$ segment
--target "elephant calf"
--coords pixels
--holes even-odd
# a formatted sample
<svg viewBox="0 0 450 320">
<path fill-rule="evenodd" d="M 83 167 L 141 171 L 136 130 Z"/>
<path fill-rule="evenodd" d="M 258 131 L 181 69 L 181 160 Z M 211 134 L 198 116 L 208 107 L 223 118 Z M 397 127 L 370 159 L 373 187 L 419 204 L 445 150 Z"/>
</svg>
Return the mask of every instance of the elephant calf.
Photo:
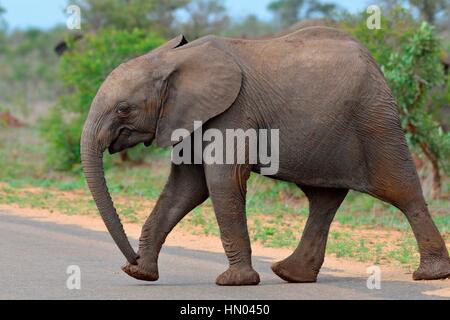
<svg viewBox="0 0 450 320">
<path fill-rule="evenodd" d="M 438 279 L 450 276 L 450 259 L 444 242 L 430 216 L 400 123 L 396 105 L 382 73 L 367 50 L 343 32 L 327 27 L 309 27 L 275 39 L 249 40 L 207 36 L 188 43 L 182 35 L 151 52 L 122 64 L 109 75 L 99 90 L 93 102 L 82 134 L 81 145 L 82 164 L 89 188 L 110 234 L 129 262 L 122 270 L 136 279 L 151 281 L 158 280 L 158 255 L 167 235 L 186 214 L 210 197 L 216 214 L 224 249 L 229 261 L 229 268 L 216 279 L 218 285 L 255 285 L 261 281 L 251 262 L 251 249 L 245 216 L 246 182 L 251 171 L 260 172 L 262 164 L 172 164 L 170 176 L 156 205 L 143 227 L 137 255 L 131 247 L 107 189 L 103 170 L 102 155 L 107 148 L 111 154 L 142 143 L 149 146 L 155 138 L 157 145 L 163 147 L 176 144 L 170 139 L 173 131 L 182 127 L 192 134 L 194 121 L 202 121 L 204 130 L 212 128 L 224 132 L 228 129 L 279 129 L 279 168 L 272 178 L 295 183 L 303 190 L 309 200 L 309 216 L 299 245 L 290 256 L 272 266 L 273 271 L 284 280 L 291 282 L 315 282 L 323 261 L 330 225 L 338 208 L 350 189 L 366 193 L 394 205 L 404 213 L 412 228 L 420 250 L 420 265 L 413 275 L 414 279 Z"/>
</svg>

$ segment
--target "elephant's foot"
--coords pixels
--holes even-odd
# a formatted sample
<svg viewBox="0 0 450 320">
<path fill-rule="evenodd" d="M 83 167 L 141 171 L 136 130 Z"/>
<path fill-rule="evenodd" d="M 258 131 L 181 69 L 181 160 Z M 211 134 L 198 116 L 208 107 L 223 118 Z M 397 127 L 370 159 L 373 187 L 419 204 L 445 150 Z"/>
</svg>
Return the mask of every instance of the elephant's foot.
<svg viewBox="0 0 450 320">
<path fill-rule="evenodd" d="M 134 278 L 139 280 L 150 281 L 155 281 L 159 279 L 159 277 L 158 268 L 156 263 L 144 264 L 138 258 L 138 263 L 137 265 L 133 265 L 128 263 L 124 266 L 123 265 L 122 270 L 130 276 Z"/>
<path fill-rule="evenodd" d="M 450 258 L 446 257 L 440 257 L 438 258 L 428 258 L 421 262 L 419 267 L 413 274 L 413 280 L 432 280 L 450 278 Z"/>
<path fill-rule="evenodd" d="M 251 267 L 238 267 L 232 266 L 227 270 L 216 278 L 216 285 L 227 286 L 253 285 L 257 285 L 260 281 L 260 278 L 258 273 Z"/>
<path fill-rule="evenodd" d="M 317 274 L 319 273 L 311 268 L 307 268 L 303 267 L 297 263 L 292 262 L 289 258 L 275 263 L 271 266 L 272 271 L 282 279 L 288 282 L 299 283 L 308 283 L 317 281 Z"/>
</svg>

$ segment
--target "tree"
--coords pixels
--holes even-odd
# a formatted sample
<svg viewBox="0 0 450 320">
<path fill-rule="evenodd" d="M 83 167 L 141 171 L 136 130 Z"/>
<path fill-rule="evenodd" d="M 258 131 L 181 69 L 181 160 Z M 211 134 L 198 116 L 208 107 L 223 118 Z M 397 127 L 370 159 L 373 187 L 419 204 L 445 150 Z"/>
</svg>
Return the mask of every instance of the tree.
<svg viewBox="0 0 450 320">
<path fill-rule="evenodd" d="M 233 23 L 227 32 L 227 36 L 246 38 L 255 38 L 271 34 L 275 31 L 273 26 L 270 22 L 260 21 L 256 15 L 248 15 L 241 21 Z"/>
<path fill-rule="evenodd" d="M 337 12 L 338 8 L 336 4 L 332 3 L 322 3 L 317 0 L 313 0 L 309 2 L 308 10 L 307 8 L 306 13 L 306 18 L 309 18 L 316 14 L 324 18 L 332 18 Z"/>
<path fill-rule="evenodd" d="M 351 34 L 363 44 L 371 53 L 379 65 L 386 65 L 393 51 L 399 48 L 413 36 L 414 32 L 420 25 L 413 17 L 410 11 L 404 8 L 396 6 L 383 14 L 381 21 L 381 29 L 367 29 L 367 18 L 368 14 L 365 11 L 355 15 L 350 14 L 341 22 L 339 27 Z"/>
<path fill-rule="evenodd" d="M 229 18 L 226 13 L 226 9 L 222 0 L 194 0 L 187 5 L 184 9 L 187 14 L 186 22 L 179 24 L 178 27 L 184 35 L 185 34 L 189 39 L 194 39 L 207 34 L 223 34 L 227 29 L 229 25 Z"/>
<path fill-rule="evenodd" d="M 5 9 L 1 6 L 1 2 L 0 5 L 0 21 L 4 22 L 3 19 L 3 14 L 5 13 Z"/>
<path fill-rule="evenodd" d="M 391 10 L 397 7 L 406 7 L 417 10 L 417 12 L 420 18 L 425 20 L 430 24 L 439 26 L 443 25 L 447 29 L 449 28 L 450 10 L 450 2 L 447 0 L 382 0 L 381 3 L 387 10 Z"/>
<path fill-rule="evenodd" d="M 394 9 L 398 7 L 402 7 L 402 4 L 406 1 L 404 0 L 381 0 L 380 3 L 383 8 L 388 10 L 389 11 Z"/>
<path fill-rule="evenodd" d="M 354 19 L 348 19 L 340 25 L 366 46 L 382 69 L 398 105 L 402 126 L 405 132 L 409 145 L 416 155 L 423 155 L 431 163 L 433 180 L 432 196 L 438 198 L 441 192 L 441 170 L 450 174 L 450 133 L 445 133 L 436 116 L 440 112 L 431 112 L 432 104 L 436 108 L 448 106 L 450 97 L 446 92 L 447 88 L 444 84 L 443 67 L 440 57 L 441 49 L 441 43 L 436 37 L 434 28 L 427 23 L 418 23 L 411 14 L 410 10 L 395 7 L 383 15 L 382 28 L 378 30 L 369 30 L 366 25 L 367 14 L 363 13 Z M 444 101 L 436 104 L 434 96 L 440 96 Z"/>
<path fill-rule="evenodd" d="M 419 148 L 432 164 L 433 178 L 433 197 L 438 198 L 441 193 L 442 186 L 441 177 L 441 167 L 448 168 L 448 162 L 450 158 L 450 133 L 444 133 L 440 125 L 427 110 L 426 105 L 428 95 L 431 89 L 444 83 L 443 68 L 440 59 L 440 43 L 436 38 L 430 25 L 424 22 L 410 40 L 402 46 L 401 50 L 391 55 L 388 62 L 383 68 L 386 77 L 397 100 L 403 126 L 407 134 L 408 140 L 413 147 Z"/>
<path fill-rule="evenodd" d="M 0 45 L 3 44 L 2 41 L 4 42 L 6 30 L 7 27 L 6 22 L 3 17 L 4 13 L 5 13 L 5 9 L 0 5 Z M 1 48 L 0 46 L 0 52 L 1 50 L 2 46 Z"/>
<path fill-rule="evenodd" d="M 4 35 L 4 40 L 5 46 L 0 46 L 0 79 L 0 97 L 3 103 L 13 106 L 16 112 L 20 112 L 24 117 L 37 104 L 46 104 L 49 100 L 53 103 L 58 93 L 57 64 L 57 57 L 53 51 L 54 44 L 61 38 L 65 30 L 57 28 L 44 31 L 38 29 L 30 28 L 26 30 L 15 30 Z"/>
<path fill-rule="evenodd" d="M 174 22 L 174 15 L 175 11 L 185 6 L 190 0 L 166 0 L 162 1 L 154 0 L 76 0 L 69 3 L 80 6 L 82 17 L 82 21 L 92 30 L 97 30 L 107 27 L 114 27 L 118 29 L 132 30 L 134 28 L 138 28 L 144 30 L 150 30 L 162 35 L 171 36 L 172 26 Z"/>
<path fill-rule="evenodd" d="M 330 18 L 335 13 L 340 10 L 336 4 L 332 3 L 323 3 L 318 0 L 276 0 L 268 4 L 268 9 L 274 13 L 282 27 L 287 27 L 303 19 L 307 19 L 316 16 L 327 18 Z"/>
<path fill-rule="evenodd" d="M 48 160 L 53 167 L 62 170 L 68 170 L 79 167 L 80 159 L 80 151 L 79 147 L 82 128 L 92 101 L 101 84 L 112 70 L 124 61 L 146 53 L 162 44 L 164 40 L 150 32 L 136 29 L 132 31 L 109 29 L 102 29 L 97 32 L 88 34 L 80 41 L 76 42 L 68 40 L 69 49 L 62 57 L 60 63 L 60 75 L 66 90 L 41 126 L 41 131 L 44 138 L 48 143 Z"/>
<path fill-rule="evenodd" d="M 435 24 L 438 13 L 445 11 L 450 5 L 448 0 L 408 0 L 411 6 L 415 7 L 419 12 L 422 17 L 430 24 Z M 448 19 L 447 22 L 448 24 Z"/>
<path fill-rule="evenodd" d="M 297 22 L 299 19 L 300 12 L 304 5 L 306 0 L 277 0 L 269 3 L 268 8 L 270 11 L 274 12 L 275 16 L 279 21 L 282 26 L 285 27 L 289 26 Z"/>
</svg>

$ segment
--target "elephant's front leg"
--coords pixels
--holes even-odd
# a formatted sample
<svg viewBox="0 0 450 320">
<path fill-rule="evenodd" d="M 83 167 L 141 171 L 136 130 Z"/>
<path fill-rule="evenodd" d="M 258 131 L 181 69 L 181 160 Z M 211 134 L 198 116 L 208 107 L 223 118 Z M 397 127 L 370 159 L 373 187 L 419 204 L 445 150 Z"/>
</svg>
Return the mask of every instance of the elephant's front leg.
<svg viewBox="0 0 450 320">
<path fill-rule="evenodd" d="M 216 279 L 216 284 L 221 285 L 255 285 L 259 283 L 260 279 L 258 273 L 253 269 L 251 261 L 251 249 L 247 226 L 245 210 L 246 184 L 250 171 L 249 166 L 241 165 L 205 165 L 205 173 L 209 191 L 219 226 L 221 238 L 224 249 L 229 261 L 229 268 Z"/>
<path fill-rule="evenodd" d="M 203 168 L 201 165 L 186 165 L 188 164 L 176 165 L 172 164 L 170 176 L 152 212 L 144 224 L 139 241 L 139 252 L 138 265 L 132 265 L 128 264 L 122 268 L 127 274 L 139 280 L 154 281 L 159 278 L 157 262 L 160 250 L 168 234 L 184 216 L 208 198 L 208 190 L 206 184 Z"/>
</svg>

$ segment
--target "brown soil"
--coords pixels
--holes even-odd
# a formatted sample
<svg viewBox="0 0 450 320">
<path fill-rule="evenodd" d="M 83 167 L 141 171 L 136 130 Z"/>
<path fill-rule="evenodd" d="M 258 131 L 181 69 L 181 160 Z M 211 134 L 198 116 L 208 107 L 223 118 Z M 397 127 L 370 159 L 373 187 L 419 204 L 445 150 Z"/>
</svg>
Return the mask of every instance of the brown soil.
<svg viewBox="0 0 450 320">
<path fill-rule="evenodd" d="M 13 116 L 12 116 L 10 112 L 1 112 L 0 115 L 0 125 L 3 125 L 9 128 L 17 128 L 25 126 L 20 120 Z"/>
<path fill-rule="evenodd" d="M 95 215 L 96 211 L 93 207 L 89 212 L 86 208 L 86 214 L 76 214 L 72 215 L 64 214 L 53 208 L 49 209 L 23 208 L 17 204 L 6 205 L 0 204 L 0 211 L 32 219 L 62 224 L 70 224 L 97 231 L 105 231 L 106 229 L 100 217 Z M 200 232 L 192 234 L 198 226 L 187 225 L 182 227 L 178 225 L 169 235 L 165 245 L 182 247 L 189 249 L 223 253 L 222 245 L 218 237 L 205 235 Z M 383 249 L 395 249 L 395 243 L 405 235 L 401 232 L 387 229 L 353 228 L 334 222 L 332 226 L 333 231 L 349 233 L 353 237 L 367 239 L 367 243 L 383 241 L 388 244 Z M 337 257 L 330 253 L 325 260 L 323 273 L 326 273 L 341 277 L 354 277 L 367 278 L 367 268 L 373 263 L 361 262 L 346 258 Z M 400 281 L 412 281 L 411 272 L 382 258 L 379 265 L 381 267 L 383 280 Z M 290 255 L 293 250 L 285 249 L 264 247 L 261 243 L 255 241 L 252 245 L 253 254 L 273 262 L 281 260 Z M 85 203 L 90 199 L 90 195 L 82 190 L 62 191 L 52 189 L 46 191 L 58 198 L 72 202 Z M 424 292 L 424 294 L 450 298 L 450 279 L 438 282 L 432 282 L 434 286 L 438 283 L 438 288 Z M 153 201 L 139 199 L 140 206 L 135 209 L 139 221 L 144 221 L 150 210 L 155 205 Z M 300 231 L 304 228 L 305 219 L 295 215 L 287 215 L 283 220 L 283 224 L 289 224 Z M 124 227 L 128 235 L 135 239 L 139 238 L 141 227 L 139 223 L 126 223 L 127 219 L 124 219 Z M 273 223 L 274 217 L 269 215 L 258 215 L 257 217 L 263 225 Z M 25 193 L 38 194 L 43 192 L 42 188 L 29 187 L 21 189 Z M 131 201 L 130 197 L 115 197 L 115 203 L 119 205 Z M 210 210 L 213 217 L 211 206 L 205 206 L 204 210 Z M 251 220 L 248 227 L 252 227 Z"/>
<path fill-rule="evenodd" d="M 21 208 L 16 205 L 0 205 L 0 210 L 9 214 L 17 215 L 25 218 L 61 224 L 70 224 L 97 231 L 105 231 L 105 227 L 100 217 L 96 216 L 76 215 L 71 216 L 40 209 Z M 177 227 L 169 234 L 165 245 L 181 247 L 189 249 L 222 253 L 223 249 L 219 238 L 217 237 L 202 235 L 193 235 Z M 340 277 L 354 277 L 367 278 L 367 268 L 371 264 L 331 256 L 327 256 L 324 265 L 325 271 L 321 272 Z M 254 243 L 252 247 L 253 254 L 273 262 L 283 259 L 291 254 L 292 250 L 288 249 L 270 248 L 264 247 L 258 243 Z M 380 263 L 383 281 L 411 281 L 411 273 L 399 267 L 393 265 Z M 431 283 L 437 286 L 437 289 L 425 291 L 424 294 L 442 297 L 450 297 L 450 280 L 443 280 L 434 282 L 424 281 L 422 283 Z M 141 227 L 137 224 L 124 223 L 124 227 L 129 237 L 139 238 Z M 395 232 L 394 232 L 394 236 L 401 236 Z"/>
</svg>

